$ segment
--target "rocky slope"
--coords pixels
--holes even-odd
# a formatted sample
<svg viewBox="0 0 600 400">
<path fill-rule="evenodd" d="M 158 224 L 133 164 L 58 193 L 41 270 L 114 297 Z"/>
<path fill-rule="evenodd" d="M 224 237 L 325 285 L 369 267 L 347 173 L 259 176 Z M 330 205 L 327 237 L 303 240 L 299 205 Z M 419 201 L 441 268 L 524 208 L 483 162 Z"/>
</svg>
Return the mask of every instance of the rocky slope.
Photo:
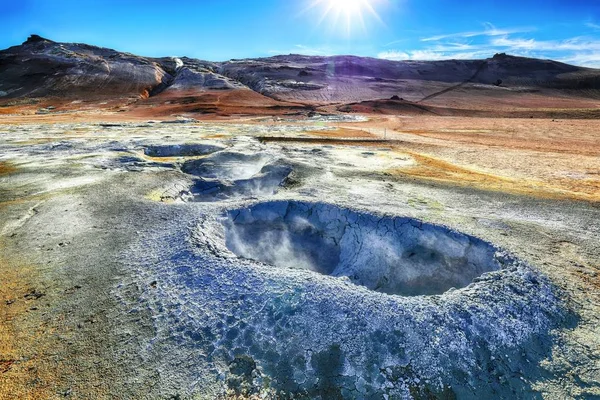
<svg viewBox="0 0 600 400">
<path fill-rule="evenodd" d="M 1 73 L 0 88 L 3 98 L 36 97 L 52 96 L 73 98 L 86 97 L 147 96 L 156 87 L 166 83 L 173 78 L 154 61 L 140 57 L 101 48 L 79 44 L 56 43 L 37 36 L 31 36 L 24 44 L 4 50 L 0 55 L 0 69 Z"/>
<path fill-rule="evenodd" d="M 212 63 L 184 58 L 163 58 L 157 59 L 141 57 L 108 49 L 82 44 L 58 43 L 33 35 L 26 42 L 19 46 L 15 46 L 0 52 L 0 94 L 5 98 L 57 96 L 56 97 L 110 98 L 117 96 L 129 96 L 145 98 L 158 94 L 168 89 L 177 90 L 192 88 L 199 89 L 230 89 L 245 88 L 240 84 L 213 72 L 217 66 Z"/>
<path fill-rule="evenodd" d="M 233 103 L 235 112 L 245 112 L 247 108 L 260 106 L 272 112 L 280 107 L 287 111 L 298 111 L 289 102 L 313 106 L 385 99 L 395 95 L 410 101 L 448 107 L 471 108 L 475 104 L 494 105 L 497 98 L 504 99 L 510 104 L 521 103 L 525 107 L 534 107 L 542 101 L 539 97 L 557 99 L 550 101 L 550 108 L 596 108 L 600 84 L 600 70 L 577 67 L 549 60 L 539 60 L 498 54 L 486 60 L 394 61 L 351 56 L 320 57 L 293 55 L 230 61 L 217 63 L 188 58 L 148 58 L 84 44 L 58 43 L 33 35 L 25 42 L 0 52 L 0 105 L 26 104 L 30 101 L 52 99 L 57 104 L 102 101 L 106 104 L 121 106 L 135 103 L 141 107 L 164 108 L 166 113 L 187 112 L 214 113 Z"/>
<path fill-rule="evenodd" d="M 394 61 L 350 56 L 316 57 L 290 55 L 261 59 L 230 61 L 222 64 L 218 72 L 244 82 L 255 90 L 273 97 L 288 100 L 322 101 L 327 102 L 344 102 L 386 98 L 396 95 L 415 101 L 434 97 L 449 89 L 469 84 L 474 88 L 482 89 L 509 88 L 522 92 L 527 91 L 548 89 L 579 90 L 600 88 L 600 71 L 582 68 L 548 60 L 540 60 L 497 54 L 493 58 L 482 60 L 410 61 Z"/>
</svg>

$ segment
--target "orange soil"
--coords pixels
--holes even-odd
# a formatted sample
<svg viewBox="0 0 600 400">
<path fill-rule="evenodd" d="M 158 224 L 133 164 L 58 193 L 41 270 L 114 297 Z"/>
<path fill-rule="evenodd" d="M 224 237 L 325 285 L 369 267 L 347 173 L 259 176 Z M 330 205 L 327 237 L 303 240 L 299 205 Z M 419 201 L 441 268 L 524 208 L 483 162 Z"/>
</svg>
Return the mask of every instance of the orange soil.
<svg viewBox="0 0 600 400">
<path fill-rule="evenodd" d="M 302 104 L 277 101 L 250 90 L 241 89 L 237 90 L 204 91 L 194 90 L 169 90 L 152 97 L 87 100 L 59 99 L 54 98 L 21 100 L 0 104 L 0 123 L 45 123 L 68 122 L 116 122 L 172 119 L 175 115 L 184 115 L 198 119 L 213 120 L 244 115 L 251 116 L 292 115 L 313 109 Z M 44 109 L 50 106 L 54 107 L 50 111 Z"/>
<path fill-rule="evenodd" d="M 502 179 L 502 185 L 491 183 L 488 178 L 477 185 L 486 188 L 494 188 L 511 192 L 535 194 L 574 198 L 600 202 L 600 120 L 498 119 L 455 117 L 426 117 L 410 118 L 384 117 L 369 121 L 368 126 L 388 130 L 388 137 L 411 142 L 407 149 L 413 149 L 421 143 L 429 146 L 418 150 L 420 154 L 436 158 L 457 167 L 465 167 L 470 171 L 475 171 Z M 463 177 L 448 180 L 456 184 L 463 184 Z M 514 184 L 507 184 L 506 179 L 512 180 Z M 449 169 L 438 165 L 438 169 Z"/>
<path fill-rule="evenodd" d="M 411 152 L 402 152 L 409 154 L 417 161 L 417 165 L 412 167 L 392 170 L 391 173 L 395 175 L 447 183 L 454 185 L 468 187 L 474 187 L 482 189 L 544 198 L 565 199 L 573 199 L 593 201 L 600 201 L 600 181 L 587 187 L 583 185 L 576 186 L 569 182 L 560 182 L 550 183 L 535 179 L 517 179 L 481 172 L 474 169 L 464 168 L 436 158 Z"/>
<path fill-rule="evenodd" d="M 0 175 L 5 175 L 13 173 L 15 170 L 16 172 L 16 168 L 11 165 L 10 163 L 6 162 L 0 161 Z"/>
<path fill-rule="evenodd" d="M 348 129 L 368 129 L 376 134 L 368 138 L 347 133 L 340 135 L 323 133 L 320 137 L 260 137 L 264 141 L 274 141 L 345 146 L 387 147 L 411 156 L 417 161 L 417 166 L 388 171 L 394 176 L 420 180 L 441 182 L 447 185 L 469 186 L 481 189 L 538 197 L 562 199 L 574 199 L 596 202 L 600 200 L 600 120 L 502 119 L 423 116 L 410 118 L 379 116 L 373 116 L 369 122 L 339 124 Z M 387 132 L 388 140 L 383 140 L 384 128 Z"/>
<path fill-rule="evenodd" d="M 486 102 L 478 103 L 470 99 L 470 102 L 457 104 L 445 102 L 443 105 L 431 104 L 427 101 L 422 103 L 416 102 L 381 100 L 375 100 L 340 106 L 339 111 L 369 114 L 416 116 L 476 117 L 481 118 L 548 118 L 581 119 L 600 119 L 600 102 L 593 105 L 577 102 L 567 102 L 566 106 L 559 102 L 548 101 L 549 107 L 530 107 L 514 104 L 512 108 L 499 106 L 495 108 L 493 103 Z M 579 104 L 583 107 L 575 107 Z"/>
<path fill-rule="evenodd" d="M 528 137 L 521 136 L 509 131 L 495 131 L 492 135 L 488 132 L 479 132 L 475 130 L 468 132 L 444 132 L 420 129 L 412 130 L 403 130 L 404 132 L 422 136 L 471 144 L 478 144 L 486 146 L 531 150 L 544 152 L 567 153 L 579 155 L 588 155 L 595 156 L 600 155 L 600 144 L 595 137 L 584 134 L 579 137 L 573 137 L 572 133 L 565 132 L 565 126 L 573 126 L 568 123 L 562 124 L 558 121 L 554 126 L 547 128 L 553 131 L 547 131 L 545 135 L 537 135 L 533 134 Z"/>
<path fill-rule="evenodd" d="M 397 152 L 410 155 L 418 165 L 386 171 L 373 171 L 374 173 L 383 172 L 399 177 L 407 177 L 419 180 L 440 182 L 446 184 L 463 187 L 472 187 L 481 189 L 543 198 L 584 200 L 596 202 L 600 200 L 600 179 L 581 181 L 573 179 L 565 179 L 550 181 L 545 180 L 539 177 L 516 178 L 509 175 L 504 175 L 481 171 L 476 167 L 467 168 L 429 155 L 435 153 L 436 147 L 419 145 L 409 142 L 403 142 L 396 140 L 367 140 L 324 138 L 268 137 L 258 137 L 262 142 L 280 142 L 318 145 L 351 146 L 383 148 L 390 148 Z"/>
<path fill-rule="evenodd" d="M 483 89 L 475 90 L 459 89 L 431 99 L 424 102 L 424 104 L 441 107 L 494 111 L 514 111 L 527 109 L 531 110 L 550 109 L 592 109 L 600 107 L 600 100 L 596 91 L 583 93 L 579 91 L 573 95 L 564 91 L 555 91 L 547 89 L 539 93 L 512 92 L 504 89 Z M 581 97 L 587 93 L 588 97 Z"/>
<path fill-rule="evenodd" d="M 204 91 L 190 90 L 177 90 L 167 91 L 156 96 L 136 102 L 129 109 L 128 113 L 134 116 L 144 116 L 149 119 L 158 116 L 167 116 L 177 114 L 188 114 L 195 117 L 210 114 L 214 116 L 249 115 L 281 115 L 306 110 L 305 106 L 297 104 L 277 101 L 250 90 L 241 90 Z"/>
<path fill-rule="evenodd" d="M 305 137 L 283 136 L 260 136 L 256 138 L 262 142 L 285 142 L 303 144 L 317 144 L 341 146 L 364 146 L 387 147 L 391 147 L 395 144 L 400 142 L 396 141 L 387 141 L 375 138 L 371 139 L 353 138 Z"/>
<path fill-rule="evenodd" d="M 35 272 L 35 268 L 13 259 L 9 259 L 5 256 L 4 247 L 0 242 L 0 399 L 38 399 L 53 398 L 55 394 L 56 379 L 50 364 L 44 360 L 44 354 L 50 351 L 48 337 L 53 334 L 43 326 L 39 325 L 34 328 L 24 322 L 31 314 L 40 311 L 36 309 L 39 302 L 45 301 L 43 297 L 36 299 L 32 294 L 41 293 L 40 289 L 33 284 L 38 281 Z"/>
<path fill-rule="evenodd" d="M 600 120 L 591 119 L 511 118 L 475 118 L 462 116 L 442 117 L 428 113 L 420 115 L 372 115 L 367 123 L 334 123 L 338 130 L 307 132 L 312 138 L 301 138 L 289 136 L 260 138 L 266 141 L 306 142 L 345 146 L 389 146 L 430 159 L 421 158 L 421 169 L 403 170 L 402 175 L 422 180 L 432 179 L 462 186 L 468 184 L 480 188 L 532 195 L 567 197 L 596 201 L 600 199 Z M 248 90 L 206 92 L 190 91 L 168 91 L 147 99 L 142 99 L 121 108 L 122 112 L 102 110 L 87 110 L 60 114 L 0 116 L 0 123 L 24 123 L 144 121 L 150 119 L 171 119 L 176 115 L 185 115 L 204 120 L 216 120 L 226 122 L 265 123 L 242 116 L 271 116 L 302 113 L 308 110 L 305 106 L 277 101 Z M 498 101 L 515 99 L 514 108 L 533 106 L 544 98 L 543 106 L 573 106 L 568 111 L 571 117 L 593 110 L 575 108 L 593 106 L 597 100 L 523 93 L 519 97 L 513 94 L 499 96 Z M 494 116 L 493 99 L 487 99 L 478 107 Z M 442 104 L 443 97 L 467 99 L 457 92 L 433 99 L 429 102 Z M 540 115 L 554 113 L 558 110 L 531 109 Z M 477 98 L 485 96 L 476 92 L 471 94 Z M 451 168 L 463 168 L 460 173 Z M 384 129 L 388 140 L 383 141 Z"/>
<path fill-rule="evenodd" d="M 306 133 L 312 136 L 327 138 L 369 138 L 376 139 L 377 137 L 370 133 L 364 130 L 343 128 L 338 128 L 334 130 L 310 131 Z"/>
</svg>

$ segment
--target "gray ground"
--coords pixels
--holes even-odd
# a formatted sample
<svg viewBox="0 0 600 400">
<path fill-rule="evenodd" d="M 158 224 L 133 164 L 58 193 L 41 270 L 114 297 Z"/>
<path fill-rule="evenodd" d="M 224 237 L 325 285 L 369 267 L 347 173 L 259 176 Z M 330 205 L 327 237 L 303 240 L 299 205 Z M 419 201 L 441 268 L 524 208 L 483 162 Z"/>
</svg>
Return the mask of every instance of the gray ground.
<svg viewBox="0 0 600 400">
<path fill-rule="evenodd" d="M 598 310 L 599 288 L 593 285 L 600 253 L 600 211 L 594 203 L 544 200 L 425 184 L 384 175 L 385 170 L 411 161 L 387 155 L 385 149 L 297 144 L 259 144 L 254 135 L 301 135 L 309 126 L 291 123 L 284 125 L 165 124 L 0 126 L 0 159 L 16 169 L 0 177 L 0 229 L 4 265 L 0 265 L 0 278 L 17 290 L 6 295 L 4 308 L 25 305 L 28 309 L 12 318 L 14 345 L 3 344 L 12 361 L 0 377 L 4 398 L 29 397 L 38 389 L 51 398 L 286 398 L 600 398 L 600 338 Z M 443 267 L 448 273 L 417 276 L 419 287 L 433 279 L 442 290 L 430 296 L 407 296 L 401 283 L 411 279 L 389 274 L 383 251 L 397 258 L 399 266 Z M 459 286 L 461 270 L 486 272 L 467 286 L 444 292 L 446 276 L 456 277 L 451 286 Z M 218 146 L 184 146 L 185 157 L 150 146 L 188 143 Z M 10 280 L 9 267 L 29 265 L 18 278 L 27 281 L 22 287 Z M 334 271 L 308 267 L 307 259 L 323 265 L 339 263 Z M 230 230 L 240 212 L 247 216 L 242 231 Z M 260 258 L 265 241 L 273 243 L 269 256 Z M 232 244 L 232 231 L 242 243 Z M 349 230 L 339 220 L 353 224 Z"/>
</svg>

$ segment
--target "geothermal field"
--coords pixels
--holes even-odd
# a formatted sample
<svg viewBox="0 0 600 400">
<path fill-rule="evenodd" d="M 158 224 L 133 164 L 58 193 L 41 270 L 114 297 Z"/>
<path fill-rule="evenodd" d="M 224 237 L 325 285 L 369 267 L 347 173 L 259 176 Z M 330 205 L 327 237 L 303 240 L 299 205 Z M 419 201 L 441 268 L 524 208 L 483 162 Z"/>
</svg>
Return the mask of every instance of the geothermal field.
<svg viewBox="0 0 600 400">
<path fill-rule="evenodd" d="M 146 58 L 83 44 L 58 43 L 33 35 L 27 42 L 0 52 L 0 399 L 437 399 L 600 398 L 600 124 L 600 70 L 500 54 L 483 61 L 398 62 L 356 57 L 285 56 L 214 63 L 185 58 Z"/>
</svg>

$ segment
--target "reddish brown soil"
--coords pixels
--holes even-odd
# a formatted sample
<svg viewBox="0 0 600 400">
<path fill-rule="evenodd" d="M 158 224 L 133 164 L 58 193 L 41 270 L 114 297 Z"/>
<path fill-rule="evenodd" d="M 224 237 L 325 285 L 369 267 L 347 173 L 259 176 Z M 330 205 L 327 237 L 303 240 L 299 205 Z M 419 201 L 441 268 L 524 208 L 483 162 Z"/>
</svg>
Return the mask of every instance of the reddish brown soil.
<svg viewBox="0 0 600 400">
<path fill-rule="evenodd" d="M 416 161 L 424 168 L 401 172 L 424 180 L 442 180 L 448 183 L 532 195 L 573 198 L 596 202 L 600 200 L 600 120 L 576 120 L 484 118 L 448 117 L 427 116 L 407 118 L 397 117 L 385 117 L 375 118 L 364 125 L 374 130 L 378 128 L 381 136 L 386 129 L 388 138 L 406 142 L 395 146 L 398 151 L 424 157 Z"/>
<path fill-rule="evenodd" d="M 249 90 L 198 91 L 193 89 L 184 91 L 170 91 L 148 98 L 126 99 L 117 99 L 109 101 L 93 100 L 84 101 L 59 99 L 32 99 L 0 104 L 0 123 L 25 123 L 29 122 L 46 123 L 71 121 L 72 122 L 112 121 L 136 121 L 152 119 L 162 120 L 184 115 L 189 117 L 208 120 L 244 116 L 275 116 L 307 114 L 313 107 L 298 104 L 277 101 Z M 45 107 L 51 107 L 50 111 Z"/>
<path fill-rule="evenodd" d="M 36 329 L 25 329 L 23 322 L 29 312 L 35 312 L 39 302 L 36 298 L 42 294 L 32 282 L 39 281 L 34 272 L 35 268 L 13 258 L 4 258 L 4 245 L 0 240 L 0 262 L 3 266 L 3 274 L 0 280 L 0 399 L 16 398 L 11 396 L 18 394 L 20 399 L 33 399 L 52 398 L 55 393 L 55 372 L 47 359 L 47 355 L 51 353 L 50 346 L 47 336 L 52 333 L 45 331 L 45 326 L 40 326 Z"/>
<path fill-rule="evenodd" d="M 292 103 L 280 102 L 249 90 L 198 91 L 192 90 L 185 91 L 169 91 L 150 98 L 141 100 L 128 107 L 128 114 L 132 116 L 143 116 L 147 118 L 163 117 L 178 114 L 191 115 L 195 117 L 201 117 L 205 115 L 217 116 L 248 115 L 274 115 L 295 114 L 308 111 L 306 106 Z"/>
<path fill-rule="evenodd" d="M 0 175 L 4 175 L 9 174 L 15 171 L 16 170 L 12 165 L 7 162 L 4 162 L 0 161 Z"/>
<path fill-rule="evenodd" d="M 525 95 L 509 100 L 505 98 L 504 105 L 499 99 L 489 98 L 483 98 L 479 102 L 477 97 L 469 99 L 459 98 L 455 101 L 445 98 L 441 101 L 437 98 L 421 103 L 402 100 L 375 100 L 338 106 L 338 111 L 353 113 L 390 115 L 421 116 L 443 116 L 493 118 L 548 118 L 577 119 L 600 119 L 600 101 L 574 98 L 573 99 L 540 97 Z M 533 106 L 537 100 L 544 100 L 538 107 Z"/>
<path fill-rule="evenodd" d="M 598 114 L 600 109 L 576 107 L 591 105 L 596 100 L 571 98 L 568 108 L 498 111 L 491 107 L 472 103 L 473 110 L 459 110 L 458 115 L 441 116 L 431 112 L 413 110 L 449 110 L 444 108 L 401 101 L 364 102 L 353 106 L 360 110 L 371 111 L 370 121 L 362 123 L 336 123 L 337 130 L 309 132 L 310 138 L 289 136 L 264 138 L 269 140 L 345 146 L 388 146 L 414 157 L 419 167 L 389 172 L 393 175 L 412 179 L 441 181 L 448 185 L 469 186 L 485 189 L 537 196 L 564 197 L 600 202 L 600 119 L 581 119 Z M 81 107 L 81 104 L 59 103 L 49 114 L 31 115 L 31 110 L 40 106 L 24 105 L 11 110 L 22 112 L 0 116 L 0 123 L 34 123 L 116 121 L 143 121 L 151 119 L 170 119 L 182 115 L 199 119 L 264 124 L 264 116 L 305 115 L 308 109 L 301 105 L 277 101 L 248 90 L 202 92 L 194 91 L 169 92 L 123 105 L 97 109 L 66 111 L 69 107 Z M 526 107 L 538 94 L 524 94 L 513 106 Z M 544 105 L 564 105 L 565 98 L 556 99 L 548 96 Z M 504 115 L 521 116 L 530 114 L 545 116 L 545 118 L 500 118 Z M 394 112 L 380 112 L 385 107 L 391 108 Z M 554 115 L 566 115 L 569 119 L 555 118 Z M 379 113 L 373 114 L 373 106 L 379 107 Z M 441 96 L 432 100 L 440 101 Z"/>
</svg>

